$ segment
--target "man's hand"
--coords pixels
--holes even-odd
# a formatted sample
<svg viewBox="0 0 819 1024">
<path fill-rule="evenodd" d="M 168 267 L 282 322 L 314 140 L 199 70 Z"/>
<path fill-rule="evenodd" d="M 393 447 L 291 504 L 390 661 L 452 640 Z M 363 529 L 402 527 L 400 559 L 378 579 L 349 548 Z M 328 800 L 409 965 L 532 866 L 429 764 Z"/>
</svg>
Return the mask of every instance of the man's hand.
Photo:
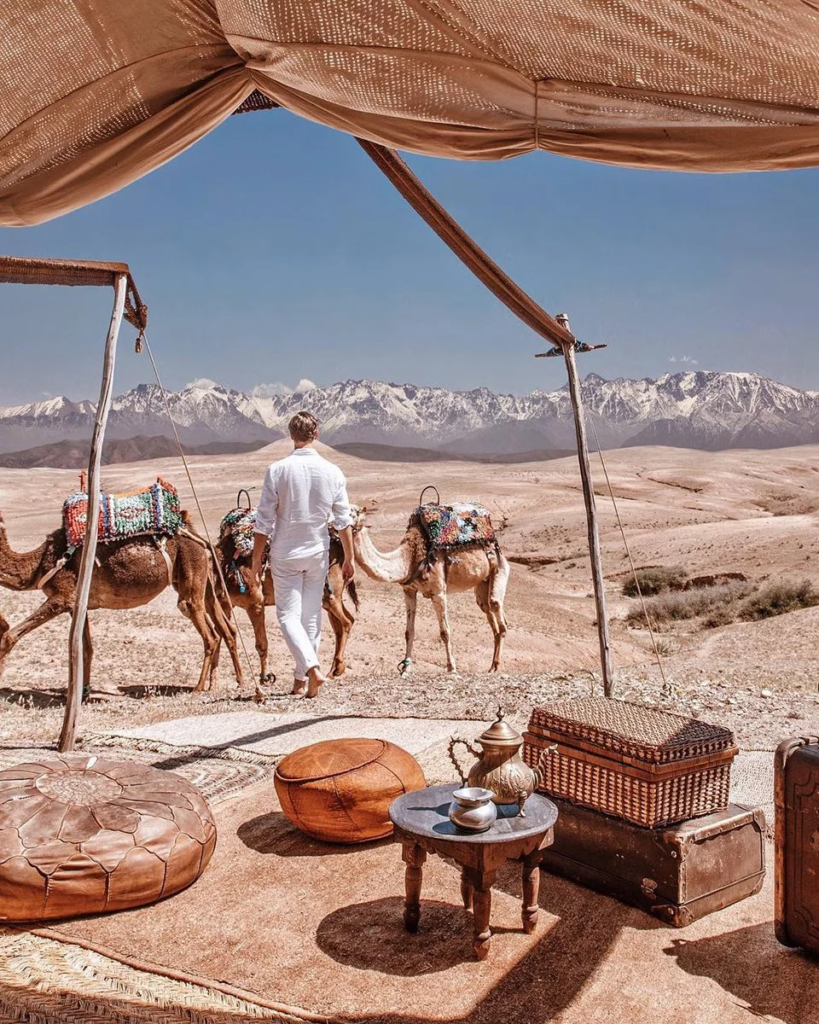
<svg viewBox="0 0 819 1024">
<path fill-rule="evenodd" d="M 251 563 L 251 571 L 253 579 L 261 584 L 262 564 L 262 560 L 254 557 Z"/>
<path fill-rule="evenodd" d="M 351 526 L 347 526 L 339 531 L 339 536 L 341 540 L 344 554 L 344 560 L 342 564 L 342 576 L 345 583 L 353 582 L 356 572 L 354 545 Z"/>
</svg>

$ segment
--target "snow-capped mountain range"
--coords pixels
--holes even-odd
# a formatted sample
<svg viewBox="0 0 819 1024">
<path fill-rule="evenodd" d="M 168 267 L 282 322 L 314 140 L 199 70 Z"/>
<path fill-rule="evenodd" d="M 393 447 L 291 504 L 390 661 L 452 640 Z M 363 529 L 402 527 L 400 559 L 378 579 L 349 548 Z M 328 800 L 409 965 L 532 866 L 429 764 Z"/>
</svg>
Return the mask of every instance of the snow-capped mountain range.
<svg viewBox="0 0 819 1024">
<path fill-rule="evenodd" d="M 289 416 L 303 407 L 317 414 L 322 424 L 322 438 L 329 443 L 364 442 L 443 449 L 464 454 L 505 453 L 574 447 L 574 430 L 567 388 L 549 392 L 535 391 L 526 396 L 499 395 L 483 387 L 462 393 L 442 388 L 359 380 L 318 387 L 304 380 L 295 391 L 262 385 L 248 395 L 201 379 L 168 396 L 182 439 L 192 445 L 221 440 L 239 441 L 274 440 L 284 434 Z M 732 447 L 771 448 L 819 441 L 819 392 L 802 391 L 752 373 L 698 371 L 666 374 L 657 379 L 607 381 L 593 373 L 583 380 L 584 405 L 601 443 L 607 447 L 653 444 L 714 450 Z M 95 409 L 93 402 L 55 398 L 22 406 L 0 409 L 0 452 L 10 452 L 56 441 L 89 437 Z M 114 438 L 171 434 L 159 387 L 145 383 L 114 399 L 107 433 Z"/>
</svg>

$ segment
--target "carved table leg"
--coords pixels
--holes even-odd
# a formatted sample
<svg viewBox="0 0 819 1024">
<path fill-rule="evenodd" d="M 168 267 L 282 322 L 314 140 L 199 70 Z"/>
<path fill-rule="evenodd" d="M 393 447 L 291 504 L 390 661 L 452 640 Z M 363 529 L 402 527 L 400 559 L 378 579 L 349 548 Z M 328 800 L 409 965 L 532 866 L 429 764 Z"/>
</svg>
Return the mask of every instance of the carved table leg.
<svg viewBox="0 0 819 1024">
<path fill-rule="evenodd" d="M 420 917 L 420 897 L 422 884 L 423 868 L 426 858 L 426 852 L 418 845 L 404 845 L 402 851 L 402 857 L 406 864 L 405 881 L 405 890 L 406 894 L 404 916 L 404 921 L 406 930 L 413 933 L 417 931 Z"/>
<path fill-rule="evenodd" d="M 495 878 L 495 871 L 475 871 L 469 870 L 466 875 L 472 891 L 473 915 L 473 951 L 478 959 L 483 960 L 488 956 L 491 943 L 490 917 L 491 911 L 491 887 Z"/>
<path fill-rule="evenodd" d="M 530 935 L 535 929 L 539 910 L 538 897 L 539 890 L 541 851 L 537 850 L 523 859 L 522 876 L 523 902 L 522 911 L 523 930 Z"/>
<path fill-rule="evenodd" d="M 484 889 L 474 889 L 473 894 L 473 909 L 474 915 L 473 936 L 473 951 L 478 959 L 483 960 L 488 956 L 491 944 L 491 932 L 489 924 L 491 911 L 491 886 Z"/>
<path fill-rule="evenodd" d="M 468 910 L 472 908 L 473 894 L 472 884 L 469 878 L 466 867 L 462 867 L 461 880 L 461 895 L 464 908 Z"/>
</svg>

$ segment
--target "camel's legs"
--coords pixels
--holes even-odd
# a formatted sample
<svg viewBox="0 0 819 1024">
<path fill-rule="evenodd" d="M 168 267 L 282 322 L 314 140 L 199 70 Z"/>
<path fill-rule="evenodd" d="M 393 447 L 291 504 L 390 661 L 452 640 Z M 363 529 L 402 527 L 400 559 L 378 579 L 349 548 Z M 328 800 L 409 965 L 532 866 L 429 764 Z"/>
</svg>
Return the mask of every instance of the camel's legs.
<svg viewBox="0 0 819 1024">
<path fill-rule="evenodd" d="M 50 597 L 29 616 L 16 627 L 8 627 L 8 623 L 3 620 L 7 628 L 0 635 L 0 663 L 6 656 L 23 637 L 45 623 L 58 616 L 69 611 L 69 608 L 62 599 Z"/>
<path fill-rule="evenodd" d="M 510 572 L 510 565 L 502 556 L 497 569 L 489 579 L 489 602 L 491 611 L 498 625 L 498 632 L 495 643 L 495 649 L 491 671 L 498 671 L 502 654 L 503 645 L 507 632 L 507 622 L 505 617 L 504 606 L 505 595 Z"/>
<path fill-rule="evenodd" d="M 432 602 L 438 617 L 441 638 L 445 647 L 447 659 L 447 672 L 456 672 L 456 665 L 453 654 L 452 648 L 450 631 L 447 612 L 447 599 L 445 591 L 431 596 Z"/>
<path fill-rule="evenodd" d="M 265 607 L 261 594 L 259 594 L 259 601 L 247 606 L 246 611 L 254 632 L 255 646 L 260 662 L 260 682 L 264 683 L 267 678 L 268 646 L 265 617 Z"/>
<path fill-rule="evenodd" d="M 212 661 L 218 646 L 218 637 L 211 625 L 203 606 L 190 600 L 180 598 L 178 605 L 179 611 L 192 622 L 202 638 L 204 647 L 204 655 L 199 680 L 193 692 L 202 692 L 210 688 L 210 681 Z"/>
<path fill-rule="evenodd" d="M 346 669 L 346 665 L 343 659 L 343 651 L 346 644 L 346 638 L 349 631 L 346 620 L 339 614 L 338 603 L 333 597 L 325 603 L 324 607 L 327 612 L 329 621 L 335 637 L 335 646 L 330 676 L 336 678 L 342 675 Z"/>
<path fill-rule="evenodd" d="M 406 609 L 406 623 L 405 638 L 406 644 L 404 660 L 399 667 L 402 675 L 408 674 L 412 665 L 412 654 L 414 643 L 418 592 L 413 589 L 404 588 L 404 594 Z"/>
<path fill-rule="evenodd" d="M 228 648 L 237 682 L 241 688 L 244 684 L 243 669 L 238 655 L 237 636 L 237 629 L 234 623 L 232 613 L 232 606 L 228 595 L 223 594 L 221 584 L 209 579 L 206 584 L 206 605 L 212 628 L 217 640 L 215 655 L 216 664 L 211 667 L 214 671 L 218 663 L 219 641 L 224 640 Z M 217 596 L 215 589 L 218 585 L 221 594 Z"/>
<path fill-rule="evenodd" d="M 475 592 L 477 604 L 486 617 L 492 630 L 494 642 L 493 658 L 490 671 L 496 671 L 499 662 L 500 648 L 502 640 L 500 632 L 500 624 L 492 608 L 489 597 L 490 587 L 489 580 L 484 580 L 476 587 Z"/>
</svg>

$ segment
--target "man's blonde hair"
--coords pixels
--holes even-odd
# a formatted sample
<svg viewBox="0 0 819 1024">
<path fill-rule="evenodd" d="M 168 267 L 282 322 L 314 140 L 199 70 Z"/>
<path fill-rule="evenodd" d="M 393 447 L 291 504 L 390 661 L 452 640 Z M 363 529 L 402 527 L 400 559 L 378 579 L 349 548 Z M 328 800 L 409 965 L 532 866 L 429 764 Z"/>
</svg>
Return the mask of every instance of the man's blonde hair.
<svg viewBox="0 0 819 1024">
<path fill-rule="evenodd" d="M 319 422 L 313 414 L 305 411 L 301 411 L 292 417 L 289 423 L 289 433 L 292 440 L 304 443 L 315 440 L 318 433 Z"/>
</svg>

